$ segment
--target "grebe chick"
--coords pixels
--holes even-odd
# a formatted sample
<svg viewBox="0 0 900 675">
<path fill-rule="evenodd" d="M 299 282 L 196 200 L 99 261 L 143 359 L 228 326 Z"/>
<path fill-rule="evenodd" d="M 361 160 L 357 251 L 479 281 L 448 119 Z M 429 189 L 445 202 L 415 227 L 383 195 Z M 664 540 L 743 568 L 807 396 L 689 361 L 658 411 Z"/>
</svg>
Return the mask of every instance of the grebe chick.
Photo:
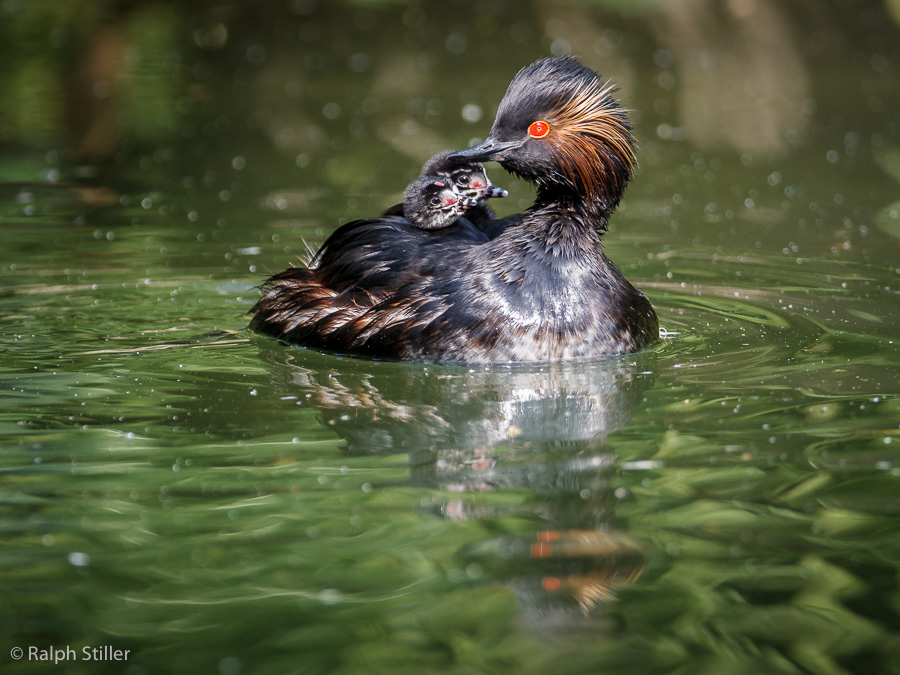
<svg viewBox="0 0 900 675">
<path fill-rule="evenodd" d="M 477 199 L 462 196 L 452 181 L 434 176 L 423 176 L 412 183 L 406 188 L 403 209 L 404 215 L 411 225 L 421 230 L 437 230 L 451 226 L 467 211 L 478 204 Z"/>
<path fill-rule="evenodd" d="M 488 139 L 476 146 L 446 156 L 461 163 L 494 161 L 538 187 L 534 205 L 490 241 L 479 242 L 453 228 L 421 231 L 396 215 L 361 221 L 340 227 L 326 242 L 309 269 L 293 269 L 274 276 L 263 284 L 263 295 L 252 310 L 251 328 L 286 341 L 340 352 L 379 357 L 472 362 L 545 361 L 596 357 L 633 352 L 658 340 L 658 321 L 649 300 L 629 283 L 605 255 L 600 238 L 635 169 L 634 140 L 626 113 L 611 95 L 611 87 L 594 72 L 571 58 L 546 58 L 522 69 L 513 79 L 501 102 Z"/>
<path fill-rule="evenodd" d="M 486 204 L 486 199 L 507 197 L 508 192 L 492 183 L 488 178 L 483 164 L 476 162 L 463 162 L 448 160 L 449 151 L 443 151 L 429 159 L 423 167 L 420 178 L 431 176 L 450 180 L 462 196 L 471 199 L 477 200 L 476 204 L 468 209 L 466 218 L 479 229 L 494 236 L 509 223 L 503 220 L 497 221 L 493 210 Z M 398 204 L 385 211 L 383 215 L 405 215 L 404 205 Z"/>
<path fill-rule="evenodd" d="M 469 211 L 467 218 L 478 227 L 496 219 L 492 209 L 487 205 L 486 200 L 493 198 L 503 198 L 509 195 L 507 191 L 495 185 L 489 180 L 484 165 L 479 162 L 462 162 L 448 159 L 451 151 L 444 151 L 429 159 L 423 167 L 422 175 L 434 175 L 448 178 L 453 181 L 457 189 L 463 196 L 477 200 L 477 206 Z"/>
</svg>

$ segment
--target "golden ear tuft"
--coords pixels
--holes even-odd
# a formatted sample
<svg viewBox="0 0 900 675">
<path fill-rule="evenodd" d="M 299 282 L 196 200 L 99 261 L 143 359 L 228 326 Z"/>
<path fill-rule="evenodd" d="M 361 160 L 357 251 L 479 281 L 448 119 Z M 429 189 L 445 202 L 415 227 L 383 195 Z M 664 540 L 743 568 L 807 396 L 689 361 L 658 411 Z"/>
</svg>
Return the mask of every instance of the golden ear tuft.
<svg viewBox="0 0 900 675">
<path fill-rule="evenodd" d="M 555 131 L 553 147 L 563 173 L 579 188 L 592 193 L 599 191 L 619 193 L 625 188 L 624 184 L 633 174 L 636 164 L 632 135 L 627 119 L 627 114 L 609 95 L 611 88 L 607 87 L 599 89 L 585 87 L 553 111 L 548 124 L 553 124 Z"/>
</svg>

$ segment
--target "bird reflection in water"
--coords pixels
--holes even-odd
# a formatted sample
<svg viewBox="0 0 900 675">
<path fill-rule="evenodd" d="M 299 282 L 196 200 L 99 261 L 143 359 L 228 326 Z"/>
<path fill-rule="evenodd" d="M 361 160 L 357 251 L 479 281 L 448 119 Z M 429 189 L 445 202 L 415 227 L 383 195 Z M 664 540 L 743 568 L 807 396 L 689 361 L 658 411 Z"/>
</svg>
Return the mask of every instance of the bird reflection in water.
<svg viewBox="0 0 900 675">
<path fill-rule="evenodd" d="M 620 358 L 578 363 L 468 367 L 407 363 L 348 362 L 362 366 L 336 371 L 290 365 L 276 370 L 284 380 L 279 385 L 320 412 L 322 422 L 346 440 L 349 456 L 407 454 L 410 468 L 408 485 L 439 491 L 440 497 L 421 507 L 432 515 L 456 521 L 476 519 L 499 532 L 507 531 L 500 520 L 529 521 L 535 526 L 526 534 L 504 534 L 472 544 L 459 552 L 463 567 L 479 569 L 482 581 L 504 584 L 516 593 L 529 616 L 546 628 L 556 624 L 548 618 L 590 614 L 606 602 L 617 587 L 633 583 L 645 568 L 645 548 L 615 516 L 616 495 L 610 481 L 616 470 L 616 458 L 604 447 L 609 434 L 630 425 L 630 415 L 655 377 L 647 368 L 653 353 L 641 355 L 640 363 Z M 276 361 L 328 358 L 309 352 L 285 351 L 274 344 L 261 346 Z"/>
</svg>

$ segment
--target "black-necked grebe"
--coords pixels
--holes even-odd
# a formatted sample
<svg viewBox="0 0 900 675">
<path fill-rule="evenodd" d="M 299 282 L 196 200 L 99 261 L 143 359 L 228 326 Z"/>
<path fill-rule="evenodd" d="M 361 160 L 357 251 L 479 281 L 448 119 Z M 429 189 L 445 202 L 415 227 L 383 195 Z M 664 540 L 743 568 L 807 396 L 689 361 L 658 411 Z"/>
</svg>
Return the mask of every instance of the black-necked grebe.
<svg viewBox="0 0 900 675">
<path fill-rule="evenodd" d="M 493 238 L 475 238 L 467 228 L 418 229 L 396 215 L 353 222 L 338 229 L 324 244 L 308 268 L 289 269 L 266 280 L 262 296 L 252 310 L 251 328 L 289 342 L 341 352 L 379 357 L 474 362 L 547 361 L 630 353 L 658 340 L 658 321 L 649 300 L 629 283 L 603 253 L 600 237 L 635 168 L 634 141 L 627 115 L 611 95 L 611 87 L 594 72 L 571 58 L 546 58 L 522 69 L 514 78 L 502 100 L 489 137 L 478 146 L 446 155 L 450 161 L 471 162 L 494 161 L 537 186 L 536 201 L 526 214 L 506 219 Z"/>
</svg>

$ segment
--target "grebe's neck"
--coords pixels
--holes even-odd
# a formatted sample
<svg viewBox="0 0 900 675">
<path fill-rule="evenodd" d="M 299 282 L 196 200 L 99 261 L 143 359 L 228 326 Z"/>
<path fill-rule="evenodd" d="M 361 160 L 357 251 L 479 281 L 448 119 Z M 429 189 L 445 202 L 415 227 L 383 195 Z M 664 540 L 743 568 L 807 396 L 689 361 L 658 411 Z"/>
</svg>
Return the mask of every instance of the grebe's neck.
<svg viewBox="0 0 900 675">
<path fill-rule="evenodd" d="M 568 214 L 569 219 L 600 232 L 606 231 L 609 219 L 619 201 L 618 197 L 611 199 L 608 195 L 596 194 L 579 194 L 567 189 L 562 189 L 556 185 L 539 185 L 535 201 L 530 210 L 533 214 Z"/>
</svg>

